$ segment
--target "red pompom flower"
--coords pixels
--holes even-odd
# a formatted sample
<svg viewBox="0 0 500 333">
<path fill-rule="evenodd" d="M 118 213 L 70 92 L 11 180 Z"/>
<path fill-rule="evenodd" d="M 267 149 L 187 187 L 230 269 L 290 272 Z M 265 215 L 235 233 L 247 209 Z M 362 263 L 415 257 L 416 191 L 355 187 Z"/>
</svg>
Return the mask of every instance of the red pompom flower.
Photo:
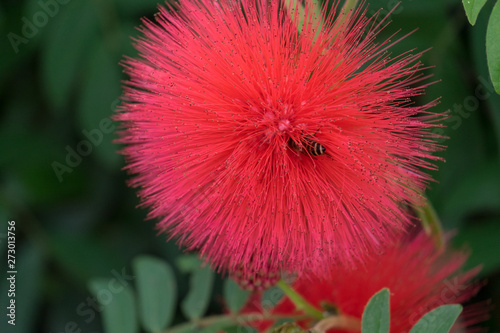
<svg viewBox="0 0 500 333">
<path fill-rule="evenodd" d="M 375 37 L 385 24 L 366 18 L 359 10 L 347 20 L 334 18 L 335 8 L 327 15 L 324 9 L 321 24 L 309 3 L 305 4 L 305 19 L 300 33 L 295 22 L 300 19 L 286 11 L 283 0 L 231 1 L 181 0 L 169 10 L 161 7 L 155 23 L 144 19 L 143 36 L 135 43 L 141 58 L 126 60 L 124 64 L 130 79 L 126 84 L 122 106 L 115 118 L 122 123 L 119 142 L 123 144 L 129 171 L 135 175 L 130 184 L 138 188 L 143 205 L 150 208 L 149 218 L 160 218 L 159 228 L 175 237 L 190 250 L 197 250 L 221 270 L 253 272 L 299 271 L 305 268 L 317 269 L 325 262 L 353 263 L 364 252 L 377 250 L 386 239 L 402 230 L 411 221 L 403 205 L 418 203 L 429 178 L 420 168 L 432 168 L 431 153 L 438 148 L 430 131 L 439 117 L 427 111 L 434 103 L 418 107 L 410 100 L 424 91 L 422 68 L 418 60 L 421 54 L 408 53 L 391 58 L 386 50 L 392 42 L 375 43 Z"/>
<path fill-rule="evenodd" d="M 437 250 L 433 241 L 422 234 L 410 242 L 399 242 L 387 247 L 384 253 L 367 255 L 362 265 L 355 269 L 345 266 L 329 265 L 321 276 L 309 275 L 300 276 L 293 284 L 293 288 L 315 307 L 323 309 L 326 304 L 336 309 L 339 315 L 332 317 L 333 328 L 328 329 L 326 333 L 349 333 L 360 332 L 359 326 L 365 306 L 373 295 L 385 287 L 390 290 L 390 332 L 398 333 L 409 332 L 413 326 L 424 314 L 442 305 L 464 303 L 477 293 L 482 284 L 471 281 L 479 271 L 479 267 L 464 273 L 459 272 L 467 257 L 467 253 L 456 251 L 444 252 Z M 455 328 L 474 325 L 487 319 L 489 306 L 482 302 L 464 307 L 461 317 L 461 321 Z M 298 315 L 297 309 L 288 298 L 283 298 L 271 312 L 273 315 L 286 316 Z M 262 311 L 260 300 L 256 296 L 246 305 L 245 312 Z M 272 325 L 271 321 L 266 321 L 251 323 L 263 333 Z M 313 326 L 311 319 L 298 323 L 307 329 Z M 263 304 L 268 304 L 267 299 Z"/>
</svg>

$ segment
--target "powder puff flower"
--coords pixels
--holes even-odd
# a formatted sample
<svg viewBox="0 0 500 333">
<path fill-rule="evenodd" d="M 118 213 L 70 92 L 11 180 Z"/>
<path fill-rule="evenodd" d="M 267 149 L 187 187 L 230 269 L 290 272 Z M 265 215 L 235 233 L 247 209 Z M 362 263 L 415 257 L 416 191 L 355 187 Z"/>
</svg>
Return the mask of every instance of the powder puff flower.
<svg viewBox="0 0 500 333">
<path fill-rule="evenodd" d="M 437 250 L 433 241 L 422 234 L 409 243 L 400 242 L 390 246 L 380 255 L 367 255 L 362 265 L 355 269 L 346 266 L 342 267 L 332 265 L 325 268 L 326 273 L 320 276 L 312 275 L 303 275 L 293 283 L 293 289 L 312 305 L 318 308 L 334 307 L 338 313 L 330 322 L 336 325 L 325 332 L 332 333 L 360 332 L 359 326 L 364 309 L 370 298 L 383 288 L 390 288 L 390 332 L 409 332 L 415 323 L 426 313 L 441 305 L 463 303 L 470 299 L 480 288 L 482 284 L 470 282 L 479 271 L 480 267 L 461 274 L 460 269 L 466 261 L 467 254 L 457 251 L 444 252 Z M 487 319 L 488 306 L 482 303 L 465 307 L 461 316 L 462 324 L 454 327 L 474 325 Z M 285 296 L 272 311 L 273 315 L 286 316 L 297 315 L 297 311 L 291 301 Z M 243 312 L 262 311 L 261 303 L 256 293 Z M 251 323 L 263 333 L 273 324 L 269 321 Z M 299 323 L 306 328 L 313 326 L 312 320 L 305 320 Z"/>
<path fill-rule="evenodd" d="M 439 117 L 427 111 L 434 103 L 418 106 L 411 99 L 423 93 L 426 86 L 418 54 L 407 53 L 393 57 L 387 52 L 390 40 L 375 43 L 376 34 L 385 26 L 357 11 L 348 19 L 335 19 L 335 7 L 328 15 L 324 9 L 321 24 L 306 0 L 304 24 L 299 34 L 295 18 L 285 8 L 283 0 L 232 1 L 182 0 L 155 16 L 156 23 L 144 19 L 143 36 L 135 42 L 141 58 L 125 60 L 124 67 L 128 75 L 122 105 L 115 119 L 121 122 L 120 140 L 127 163 L 127 170 L 135 175 L 129 184 L 139 188 L 142 205 L 150 209 L 149 218 L 159 219 L 158 229 L 167 232 L 190 250 L 197 250 L 221 270 L 267 273 L 288 270 L 318 269 L 324 262 L 353 263 L 366 251 L 375 251 L 390 237 L 403 230 L 411 222 L 404 205 L 420 203 L 420 194 L 430 179 L 421 169 L 433 167 L 431 153 L 438 148 L 430 131 Z"/>
</svg>

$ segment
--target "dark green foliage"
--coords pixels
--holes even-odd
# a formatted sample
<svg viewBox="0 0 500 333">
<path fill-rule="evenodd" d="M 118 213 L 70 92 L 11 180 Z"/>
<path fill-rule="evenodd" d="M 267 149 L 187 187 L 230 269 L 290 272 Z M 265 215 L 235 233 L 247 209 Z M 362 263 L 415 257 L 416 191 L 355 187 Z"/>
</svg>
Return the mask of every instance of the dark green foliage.
<svg viewBox="0 0 500 333">
<path fill-rule="evenodd" d="M 197 266 L 187 270 L 179 266 L 182 254 L 173 241 L 167 244 L 165 235 L 156 235 L 153 221 L 145 221 L 146 211 L 136 207 L 139 203 L 134 190 L 126 187 L 127 172 L 122 171 L 123 159 L 114 152 L 120 148 L 112 142 L 116 125 L 108 121 L 119 102 L 122 80 L 126 79 L 119 64 L 123 54 L 134 55 L 129 36 L 139 34 L 134 28 L 143 16 L 153 19 L 157 1 L 121 0 L 76 0 L 66 1 L 8 0 L 0 2 L 0 24 L 2 35 L 0 46 L 0 167 L 0 254 L 6 259 L 6 221 L 16 220 L 16 253 L 18 264 L 17 323 L 16 332 L 63 332 L 67 331 L 100 332 L 109 327 L 112 315 L 120 315 L 132 333 L 146 327 L 151 331 L 159 325 L 177 324 L 206 315 L 221 314 L 224 306 L 234 312 L 240 311 L 246 295 L 228 283 L 224 285 L 221 277 Z M 476 1 L 476 8 L 466 8 L 471 26 L 460 1 L 403 1 L 391 15 L 392 23 L 380 37 L 388 36 L 400 28 L 403 34 L 421 28 L 393 48 L 394 55 L 415 47 L 420 51 L 432 47 L 422 59 L 438 83 L 429 86 L 427 95 L 416 97 L 418 103 L 425 103 L 440 97 L 440 104 L 433 110 L 440 112 L 451 111 L 442 134 L 451 138 L 441 142 L 449 148 L 441 154 L 447 163 L 437 162 L 439 170 L 432 173 L 436 180 L 427 192 L 446 231 L 454 229 L 459 233 L 453 242 L 456 247 L 466 245 L 472 251 L 467 267 L 484 264 L 482 275 L 488 282 L 474 302 L 490 299 L 500 305 L 500 191 L 500 96 L 496 95 L 490 74 L 498 76 L 498 1 Z M 172 267 L 161 273 L 176 280 L 176 303 L 165 307 L 176 312 L 164 322 L 159 323 L 141 313 L 139 304 L 144 304 L 140 284 L 142 264 L 132 261 L 137 256 L 149 254 Z M 87 288 L 89 283 L 94 294 L 112 279 L 120 277 L 126 284 L 119 294 L 126 306 L 101 312 L 92 300 L 93 296 Z M 500 329 L 500 307 L 496 306 L 487 325 L 492 332 Z M 371 1 L 367 13 L 371 15 L 381 6 L 386 14 L 390 1 Z M 45 24 L 32 27 L 33 17 L 47 16 Z M 1 283 L 0 305 L 4 310 L 8 300 Z M 2 312 L 0 332 L 11 332 Z M 279 298 L 274 295 L 268 303 L 274 306 Z M 5 273 L 6 260 L 2 258 L 0 266 Z M 58 6 L 47 9 L 44 5 L 53 3 Z M 251 332 L 236 329 L 233 322 L 233 332 Z"/>
</svg>

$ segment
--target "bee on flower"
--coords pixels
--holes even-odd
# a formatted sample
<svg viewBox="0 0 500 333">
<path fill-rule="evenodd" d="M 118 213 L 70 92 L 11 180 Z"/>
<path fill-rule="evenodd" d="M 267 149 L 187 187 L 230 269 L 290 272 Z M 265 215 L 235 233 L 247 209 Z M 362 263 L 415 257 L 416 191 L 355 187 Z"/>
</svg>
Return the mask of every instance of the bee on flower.
<svg viewBox="0 0 500 333">
<path fill-rule="evenodd" d="M 427 84 L 419 59 L 422 53 L 391 55 L 385 51 L 392 45 L 389 40 L 376 43 L 374 39 L 385 25 L 357 10 L 347 18 L 338 18 L 335 8 L 329 13 L 324 6 L 318 21 L 310 1 L 304 1 L 304 23 L 299 32 L 294 15 L 287 11 L 284 0 L 231 1 L 182 0 L 161 8 L 153 23 L 145 18 L 136 47 L 140 55 L 137 59 L 127 59 L 122 63 L 129 78 L 124 87 L 123 103 L 115 117 L 121 124 L 119 135 L 129 172 L 134 175 L 129 184 L 136 187 L 150 218 L 159 220 L 158 228 L 176 239 L 189 250 L 197 250 L 221 271 L 242 271 L 250 275 L 260 272 L 319 270 L 327 263 L 353 264 L 367 252 L 373 252 L 412 223 L 405 206 L 421 203 L 421 193 L 431 179 L 423 170 L 434 169 L 432 153 L 440 149 L 430 129 L 439 125 L 440 115 L 429 110 L 436 102 L 423 105 L 412 103 L 413 98 L 423 94 Z"/>
</svg>

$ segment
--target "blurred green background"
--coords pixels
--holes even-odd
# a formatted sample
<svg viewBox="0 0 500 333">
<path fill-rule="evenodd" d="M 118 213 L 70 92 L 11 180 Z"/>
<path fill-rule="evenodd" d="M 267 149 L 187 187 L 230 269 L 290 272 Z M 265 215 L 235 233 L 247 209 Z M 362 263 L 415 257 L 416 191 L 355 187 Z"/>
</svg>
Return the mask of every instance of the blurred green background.
<svg viewBox="0 0 500 333">
<path fill-rule="evenodd" d="M 154 18 L 157 0 L 3 0 L 0 4 L 0 97 L 1 103 L 0 246 L 2 272 L 7 271 L 7 221 L 16 220 L 17 291 L 16 298 L 17 324 L 14 330 L 6 323 L 7 281 L 2 278 L 0 301 L 0 332 L 103 332 L 99 312 L 88 314 L 89 281 L 97 277 L 112 278 L 117 272 L 131 274 L 131 263 L 134 256 L 148 254 L 164 259 L 173 266 L 178 286 L 178 299 L 184 299 L 189 291 L 189 269 L 183 268 L 190 259 L 163 235 L 157 237 L 153 221 L 144 221 L 146 211 L 136 208 L 138 201 L 134 191 L 127 187 L 123 158 L 115 153 L 118 147 L 113 144 L 115 124 L 109 120 L 121 94 L 121 80 L 126 79 L 118 63 L 126 55 L 136 55 L 129 36 L 136 36 L 141 17 Z M 444 134 L 451 138 L 444 143 L 449 147 L 442 155 L 446 160 L 434 174 L 435 180 L 428 192 L 446 230 L 456 230 L 454 245 L 470 247 L 471 255 L 466 267 L 484 264 L 481 276 L 487 284 L 473 302 L 491 299 L 494 304 L 500 304 L 500 97 L 493 92 L 486 64 L 485 39 L 487 21 L 494 2 L 490 0 L 481 12 L 474 28 L 468 24 L 461 1 L 404 0 L 390 17 L 393 22 L 383 34 L 387 35 L 399 29 L 404 33 L 420 28 L 393 48 L 394 54 L 411 49 L 423 50 L 432 47 L 422 59 L 439 82 L 430 86 L 421 103 L 441 97 L 440 103 L 434 110 L 439 112 L 452 111 Z M 216 276 L 208 312 L 221 312 L 222 279 Z M 367 15 L 373 15 L 378 8 L 391 9 L 397 1 L 391 0 L 370 1 Z M 500 307 L 496 306 L 487 325 L 491 332 L 500 331 Z M 185 318 L 179 304 L 175 322 L 182 322 Z"/>
</svg>

